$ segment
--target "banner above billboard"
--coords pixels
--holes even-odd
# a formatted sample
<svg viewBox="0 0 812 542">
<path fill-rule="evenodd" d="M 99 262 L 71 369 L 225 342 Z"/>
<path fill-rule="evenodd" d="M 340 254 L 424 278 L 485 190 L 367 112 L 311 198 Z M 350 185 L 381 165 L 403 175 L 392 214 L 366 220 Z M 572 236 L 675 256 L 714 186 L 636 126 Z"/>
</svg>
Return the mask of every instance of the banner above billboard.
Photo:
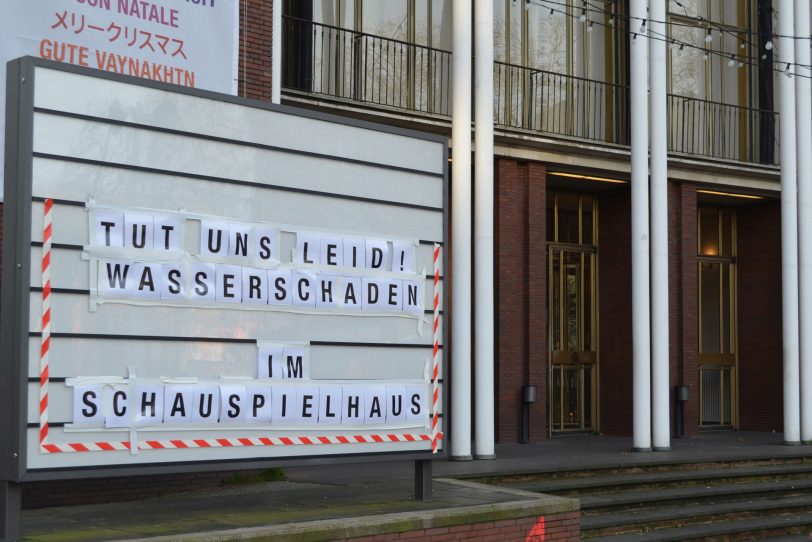
<svg viewBox="0 0 812 542">
<path fill-rule="evenodd" d="M 170 0 L 3 0 L 0 5 L 0 94 L 5 95 L 5 64 L 16 57 L 31 56 L 173 84 L 231 94 L 237 94 L 239 21 L 237 0 L 198 0 L 179 2 Z M 6 112 L 0 108 L 0 125 Z M 0 171 L 4 164 L 0 153 Z M 0 150 L 4 146 L 0 135 Z M 3 195 L 0 185 L 0 202 Z"/>
</svg>

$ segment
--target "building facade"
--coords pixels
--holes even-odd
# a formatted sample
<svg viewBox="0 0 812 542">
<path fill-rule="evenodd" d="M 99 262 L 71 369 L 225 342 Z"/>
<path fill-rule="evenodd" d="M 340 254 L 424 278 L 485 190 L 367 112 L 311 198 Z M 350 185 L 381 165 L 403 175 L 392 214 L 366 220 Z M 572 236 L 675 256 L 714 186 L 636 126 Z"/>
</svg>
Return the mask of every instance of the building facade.
<svg viewBox="0 0 812 542">
<path fill-rule="evenodd" d="M 627 2 L 533 1 L 494 0 L 495 240 L 495 429 L 497 442 L 535 441 L 570 433 L 632 434 L 632 353 L 629 45 L 633 39 L 661 40 L 668 44 L 668 218 L 670 409 L 672 435 L 692 435 L 707 429 L 782 431 L 781 222 L 778 122 L 773 36 L 774 12 L 770 0 L 668 1 L 666 36 L 635 34 Z M 282 102 L 449 135 L 452 99 L 451 0 L 326 0 L 282 3 Z M 268 97 L 262 59 L 247 64 L 241 85 L 248 96 Z M 249 40 L 270 41 L 258 5 L 248 3 Z"/>
</svg>

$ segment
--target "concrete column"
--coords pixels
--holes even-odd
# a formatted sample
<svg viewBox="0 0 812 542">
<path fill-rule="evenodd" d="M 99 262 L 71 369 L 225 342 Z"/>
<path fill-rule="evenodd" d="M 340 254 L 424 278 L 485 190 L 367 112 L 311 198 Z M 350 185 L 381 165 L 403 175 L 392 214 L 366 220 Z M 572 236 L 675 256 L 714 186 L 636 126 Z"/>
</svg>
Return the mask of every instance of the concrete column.
<svg viewBox="0 0 812 542">
<path fill-rule="evenodd" d="M 273 104 L 281 104 L 282 71 L 281 67 L 282 63 L 282 17 L 283 11 L 282 4 L 282 0 L 272 0 L 272 25 L 272 55 L 271 100 Z"/>
<path fill-rule="evenodd" d="M 653 447 L 655 451 L 666 451 L 670 449 L 670 394 L 669 371 L 669 312 L 668 221 L 667 148 L 668 125 L 667 106 L 666 42 L 659 39 L 649 40 L 650 80 L 650 110 L 651 180 L 650 184 L 651 218 L 651 328 L 652 354 L 651 369 L 652 391 L 652 429 Z M 651 2 L 649 27 L 654 36 L 667 36 L 665 1 L 655 0 Z"/>
<path fill-rule="evenodd" d="M 783 349 L 783 385 L 784 439 L 786 444 L 800 444 L 799 332 L 798 273 L 797 171 L 795 136 L 796 107 L 795 98 L 795 85 L 792 75 L 794 71 L 794 40 L 790 37 L 794 34 L 793 12 L 793 0 L 778 0 L 778 36 L 778 56 L 776 67 L 785 72 L 778 76 L 780 103 L 780 143 L 781 185 L 782 295 Z"/>
<path fill-rule="evenodd" d="M 475 459 L 495 459 L 494 394 L 494 181 L 493 144 L 493 0 L 475 0 L 475 85 L 475 209 L 474 214 L 475 256 L 475 401 Z"/>
<path fill-rule="evenodd" d="M 636 451 L 651 451 L 651 375 L 650 324 L 649 226 L 648 154 L 649 149 L 648 80 L 647 0 L 630 0 L 630 13 L 629 30 L 630 34 L 631 130 L 631 159 L 632 173 L 631 177 L 632 217 L 632 296 L 633 324 L 633 446 Z"/>
<path fill-rule="evenodd" d="M 453 0 L 452 43 L 452 81 L 453 89 L 452 112 L 452 179 L 451 197 L 452 259 L 452 322 L 451 339 L 452 343 L 451 376 L 451 460 L 471 460 L 471 276 L 472 237 L 471 218 L 471 82 L 471 31 L 472 17 L 470 0 Z"/>
<path fill-rule="evenodd" d="M 795 60 L 798 65 L 795 78 L 796 102 L 796 133 L 799 239 L 799 296 L 800 374 L 800 403 L 801 441 L 806 442 L 812 441 L 812 86 L 809 81 L 812 73 L 808 67 L 811 59 L 809 43 L 805 40 L 795 40 Z M 795 0 L 794 29 L 794 36 L 810 36 L 810 9 L 809 0 Z"/>
</svg>

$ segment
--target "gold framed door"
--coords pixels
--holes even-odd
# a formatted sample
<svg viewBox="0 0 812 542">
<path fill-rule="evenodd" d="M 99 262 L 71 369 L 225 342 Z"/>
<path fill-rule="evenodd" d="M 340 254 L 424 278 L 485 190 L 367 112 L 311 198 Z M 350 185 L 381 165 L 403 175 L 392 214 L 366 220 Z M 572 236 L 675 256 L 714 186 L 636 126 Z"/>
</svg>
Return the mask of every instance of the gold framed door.
<svg viewBox="0 0 812 542">
<path fill-rule="evenodd" d="M 552 432 L 591 432 L 596 430 L 597 406 L 597 390 L 596 305 L 596 253 L 594 249 L 551 245 L 549 249 L 550 305 L 549 317 L 550 331 L 550 420 Z"/>
<path fill-rule="evenodd" d="M 707 428 L 735 428 L 738 424 L 738 385 L 736 297 L 736 223 L 734 211 L 728 209 L 708 208 L 700 207 L 698 214 L 698 257 L 699 391 L 699 426 Z"/>
</svg>

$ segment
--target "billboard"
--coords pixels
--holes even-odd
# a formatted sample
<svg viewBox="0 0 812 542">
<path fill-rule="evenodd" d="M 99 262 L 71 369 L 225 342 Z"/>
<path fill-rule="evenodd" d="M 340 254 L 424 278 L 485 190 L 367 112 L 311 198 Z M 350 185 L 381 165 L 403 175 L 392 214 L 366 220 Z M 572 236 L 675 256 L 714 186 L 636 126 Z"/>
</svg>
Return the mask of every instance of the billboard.
<svg viewBox="0 0 812 542">
<path fill-rule="evenodd" d="M 3 0 L 0 4 L 0 62 L 4 66 L 10 60 L 27 55 L 174 84 L 232 94 L 237 93 L 238 45 L 239 33 L 238 0 L 197 0 L 181 2 L 170 0 Z M 5 70 L 0 70 L 0 93 L 5 89 Z M 4 197 L 0 185 L 0 202 Z M 4 112 L 0 111 L 1 126 Z"/>
<path fill-rule="evenodd" d="M 443 243 L 445 238 L 447 146 L 445 138 L 265 104 L 34 59 L 9 64 L 6 193 L 3 264 L 1 397 L 12 416 L 1 427 L 10 462 L 2 466 L 4 479 L 15 481 L 144 472 L 241 468 L 326 457 L 343 458 L 369 454 L 426 460 L 443 451 Z"/>
</svg>

